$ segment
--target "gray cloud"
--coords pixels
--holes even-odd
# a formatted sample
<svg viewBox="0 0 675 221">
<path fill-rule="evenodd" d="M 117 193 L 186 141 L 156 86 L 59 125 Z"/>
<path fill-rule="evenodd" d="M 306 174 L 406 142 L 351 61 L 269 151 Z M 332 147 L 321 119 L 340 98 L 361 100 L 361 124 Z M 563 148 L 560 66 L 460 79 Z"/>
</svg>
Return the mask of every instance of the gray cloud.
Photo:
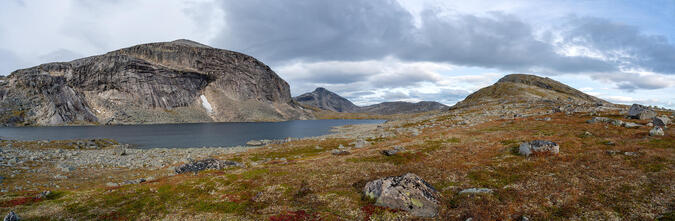
<svg viewBox="0 0 675 221">
<path fill-rule="evenodd" d="M 227 23 L 226 28 L 214 42 L 218 46 L 241 51 L 261 58 L 266 62 L 273 62 L 299 58 L 313 60 L 358 60 L 384 56 L 391 53 L 391 49 L 401 44 L 412 27 L 412 16 L 394 0 L 355 1 L 307 0 L 291 1 L 271 0 L 251 0 L 249 1 L 223 1 L 223 7 Z"/>
<path fill-rule="evenodd" d="M 15 70 L 21 68 L 22 66 L 25 62 L 20 59 L 17 55 L 12 52 L 8 50 L 2 49 L 0 47 L 0 75 L 8 75 Z"/>
<path fill-rule="evenodd" d="M 427 11 L 422 14 L 420 27 L 413 26 L 413 16 L 393 0 L 345 1 L 316 0 L 308 1 L 257 1 L 224 1 L 223 6 L 228 23 L 227 27 L 214 42 L 218 46 L 248 53 L 260 58 L 265 62 L 276 63 L 295 59 L 312 60 L 352 60 L 377 59 L 387 56 L 393 56 L 410 61 L 425 61 L 444 62 L 461 65 L 503 69 L 517 71 L 539 70 L 557 72 L 601 72 L 618 70 L 613 64 L 589 57 L 570 57 L 557 54 L 550 43 L 537 40 L 530 25 L 511 15 L 496 13 L 483 17 L 458 14 L 450 16 L 444 16 L 432 11 Z"/>
<path fill-rule="evenodd" d="M 668 78 L 664 76 L 657 75 L 653 75 L 643 76 L 639 74 L 635 73 L 630 73 L 621 72 L 617 73 L 613 73 L 597 74 L 591 76 L 592 79 L 598 80 L 602 80 L 616 83 L 618 88 L 624 90 L 629 91 L 633 91 L 637 89 L 649 89 L 647 90 L 660 89 L 675 86 L 675 81 Z"/>
<path fill-rule="evenodd" d="M 584 17 L 580 18 L 572 18 L 568 25 L 568 29 L 564 34 L 565 41 L 570 43 L 592 48 L 603 52 L 604 55 L 615 61 L 616 65 L 624 66 L 628 68 L 638 68 L 666 74 L 675 74 L 675 46 L 667 40 L 666 36 L 658 35 L 650 35 L 644 34 L 636 27 L 620 23 L 612 22 L 606 19 L 589 17 Z"/>
</svg>

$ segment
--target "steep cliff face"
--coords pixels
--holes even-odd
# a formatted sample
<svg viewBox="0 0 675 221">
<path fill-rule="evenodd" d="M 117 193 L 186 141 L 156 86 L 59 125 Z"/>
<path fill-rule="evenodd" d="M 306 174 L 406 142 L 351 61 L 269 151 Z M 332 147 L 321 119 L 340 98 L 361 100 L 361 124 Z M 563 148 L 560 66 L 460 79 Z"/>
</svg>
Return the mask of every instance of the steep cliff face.
<svg viewBox="0 0 675 221">
<path fill-rule="evenodd" d="M 246 121 L 274 121 L 310 118 L 310 114 L 303 110 L 291 99 L 289 85 L 266 65 L 252 57 L 240 53 L 214 48 L 187 40 L 178 40 L 171 42 L 143 44 L 95 56 L 62 63 L 50 63 L 15 71 L 7 78 L 0 89 L 0 110 L 4 113 L 0 123 L 12 125 L 117 124 Z"/>
<path fill-rule="evenodd" d="M 324 110 L 328 110 L 338 112 L 345 112 L 347 113 L 358 112 L 359 107 L 355 105 L 350 101 L 324 88 L 319 87 L 312 92 L 306 93 L 296 97 L 295 98 L 296 101 L 302 104 L 314 106 Z"/>
</svg>

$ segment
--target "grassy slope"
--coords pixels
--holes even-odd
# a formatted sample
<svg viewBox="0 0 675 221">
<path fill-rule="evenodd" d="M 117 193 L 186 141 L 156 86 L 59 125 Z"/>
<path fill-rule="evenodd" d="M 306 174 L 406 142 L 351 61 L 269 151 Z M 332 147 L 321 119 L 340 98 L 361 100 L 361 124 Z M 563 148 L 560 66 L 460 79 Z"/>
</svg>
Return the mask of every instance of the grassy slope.
<svg viewBox="0 0 675 221">
<path fill-rule="evenodd" d="M 28 219 L 59 219 L 69 217 L 88 219 L 210 219 L 297 220 L 316 218 L 328 220 L 362 220 L 366 218 L 384 218 L 405 217 L 405 213 L 392 211 L 376 207 L 361 198 L 361 188 L 367 181 L 381 177 L 413 172 L 424 178 L 442 193 L 441 219 L 462 220 L 471 217 L 480 220 L 508 219 L 524 214 L 535 220 L 578 219 L 653 219 L 662 214 L 671 213 L 675 205 L 675 151 L 675 133 L 669 128 L 665 137 L 648 137 L 648 128 L 630 129 L 610 125 L 585 123 L 589 116 L 570 116 L 555 114 L 550 122 L 538 121 L 533 118 L 494 121 L 467 128 L 448 128 L 442 127 L 447 116 L 440 116 L 436 122 L 440 126 L 424 129 L 419 137 L 402 135 L 391 138 L 373 140 L 376 144 L 366 148 L 353 150 L 350 156 L 334 156 L 327 152 L 340 144 L 347 145 L 352 139 L 303 140 L 221 157 L 248 163 L 248 167 L 166 177 L 153 182 L 107 189 L 103 184 L 72 190 L 56 191 L 56 195 L 45 201 L 16 203 L 21 198 L 34 193 L 14 194 L 0 197 L 2 214 L 14 209 Z M 525 158 L 514 153 L 519 141 L 545 138 L 561 144 L 561 155 Z M 461 196 L 457 194 L 462 188 L 483 187 L 496 189 L 494 194 L 479 196 Z M 411 151 L 394 157 L 385 157 L 378 152 L 395 145 L 401 145 Z M 609 149 L 641 153 L 636 157 L 606 154 Z M 272 160 L 256 165 L 250 162 L 267 158 Z M 585 131 L 590 131 L 594 136 L 581 136 Z M 606 145 L 607 141 L 613 141 L 615 145 Z M 8 206 L 9 202 L 22 205 Z M 287 158 L 287 162 L 274 159 Z"/>
</svg>

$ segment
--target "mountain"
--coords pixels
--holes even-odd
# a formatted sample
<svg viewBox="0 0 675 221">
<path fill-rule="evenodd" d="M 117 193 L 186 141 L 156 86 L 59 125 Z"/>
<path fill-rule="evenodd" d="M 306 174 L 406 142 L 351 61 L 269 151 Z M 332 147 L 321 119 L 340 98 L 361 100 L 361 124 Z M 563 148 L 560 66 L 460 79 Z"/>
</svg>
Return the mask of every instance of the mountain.
<svg viewBox="0 0 675 221">
<path fill-rule="evenodd" d="M 251 56 L 236 52 L 214 48 L 188 40 L 178 40 L 170 42 L 143 44 L 69 62 L 49 63 L 30 68 L 14 71 L 0 85 L 0 124 L 13 125 L 127 124 L 151 123 L 214 122 L 243 121 L 275 121 L 312 118 L 310 114 L 292 100 L 288 83 L 282 79 L 266 65 Z"/>
<path fill-rule="evenodd" d="M 358 112 L 359 107 L 355 105 L 350 101 L 324 88 L 320 87 L 311 92 L 307 93 L 301 95 L 294 98 L 299 103 L 312 106 L 317 107 L 321 109 L 326 110 L 337 112 L 345 112 L 349 113 L 354 112 Z"/>
<path fill-rule="evenodd" d="M 492 85 L 481 89 L 469 95 L 462 101 L 455 105 L 459 107 L 484 103 L 495 102 L 505 103 L 510 102 L 533 101 L 560 102 L 573 103 L 600 104 L 609 104 L 609 102 L 584 93 L 567 85 L 551 79 L 534 75 L 520 74 L 511 74 L 505 76 Z"/>
<path fill-rule="evenodd" d="M 294 98 L 299 103 L 316 107 L 325 110 L 348 113 L 370 113 L 384 115 L 408 113 L 417 113 L 443 109 L 448 107 L 438 102 L 424 101 L 416 103 L 404 102 L 400 101 L 396 102 L 385 102 L 377 104 L 361 107 L 355 105 L 350 101 L 324 88 L 319 87 L 312 92 L 303 94 Z"/>
<path fill-rule="evenodd" d="M 429 101 L 422 101 L 415 103 L 398 101 L 396 102 L 385 102 L 377 104 L 361 107 L 358 111 L 366 113 L 371 113 L 383 115 L 396 114 L 400 114 L 417 113 L 426 112 L 434 110 L 440 110 L 448 108 L 448 106 L 437 102 Z"/>
</svg>

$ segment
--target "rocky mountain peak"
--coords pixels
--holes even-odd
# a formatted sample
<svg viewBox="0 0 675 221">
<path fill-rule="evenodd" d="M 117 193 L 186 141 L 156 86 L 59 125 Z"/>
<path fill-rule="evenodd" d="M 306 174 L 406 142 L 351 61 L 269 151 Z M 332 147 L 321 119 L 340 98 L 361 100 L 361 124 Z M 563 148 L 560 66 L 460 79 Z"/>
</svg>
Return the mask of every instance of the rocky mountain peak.
<svg viewBox="0 0 675 221">
<path fill-rule="evenodd" d="M 496 101 L 503 103 L 508 102 L 533 101 L 537 100 L 544 101 L 563 101 L 573 102 L 610 104 L 608 102 L 590 95 L 584 93 L 567 85 L 546 77 L 542 77 L 534 75 L 520 74 L 510 74 L 505 76 L 492 85 L 481 89 L 471 94 L 461 102 L 457 104 L 462 106 L 487 102 Z"/>
<path fill-rule="evenodd" d="M 6 87 L 0 88 L 0 114 L 7 113 L 0 117 L 0 124 L 15 125 L 117 124 L 246 121 L 273 121 L 310 118 L 308 114 L 293 102 L 288 83 L 282 79 L 268 66 L 253 57 L 237 52 L 214 48 L 190 40 L 180 39 L 175 41 L 143 44 L 121 49 L 104 54 L 65 62 L 50 63 L 15 71 L 8 78 Z"/>
<path fill-rule="evenodd" d="M 302 104 L 308 105 L 320 108 L 320 109 L 338 112 L 356 112 L 359 107 L 355 105 L 350 101 L 322 87 L 318 87 L 312 92 L 303 94 L 299 96 L 295 97 L 295 100 Z"/>
</svg>

